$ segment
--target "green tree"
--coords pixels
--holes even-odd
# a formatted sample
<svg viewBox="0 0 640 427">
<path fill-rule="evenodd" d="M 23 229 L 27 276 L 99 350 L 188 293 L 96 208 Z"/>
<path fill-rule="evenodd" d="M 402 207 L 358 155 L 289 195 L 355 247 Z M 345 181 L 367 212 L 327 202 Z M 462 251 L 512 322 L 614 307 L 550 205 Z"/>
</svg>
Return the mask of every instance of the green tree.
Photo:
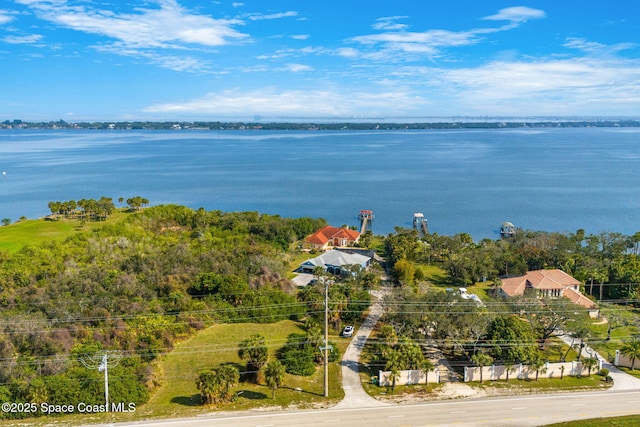
<svg viewBox="0 0 640 427">
<path fill-rule="evenodd" d="M 247 362 L 247 373 L 254 375 L 254 381 L 258 384 L 260 377 L 260 373 L 268 357 L 268 351 L 265 338 L 259 334 L 255 334 L 243 341 L 239 345 L 238 355 L 242 360 Z"/>
<path fill-rule="evenodd" d="M 591 374 L 592 369 L 599 365 L 599 361 L 597 358 L 593 357 L 589 357 L 582 360 L 582 365 L 588 368 L 588 376 L 592 375 Z"/>
<path fill-rule="evenodd" d="M 514 362 L 510 361 L 505 361 L 504 364 L 505 369 L 506 373 L 506 381 L 508 381 L 510 372 L 513 371 L 515 364 L 514 366 Z"/>
<path fill-rule="evenodd" d="M 277 360 L 273 360 L 265 365 L 264 371 L 265 381 L 268 387 L 272 388 L 272 398 L 275 399 L 276 389 L 282 386 L 284 382 L 285 376 L 285 366 L 281 362 Z"/>
<path fill-rule="evenodd" d="M 385 365 L 385 370 L 390 371 L 392 384 L 391 389 L 393 392 L 395 389 L 397 379 L 399 379 L 400 375 L 400 371 L 402 370 L 401 361 L 401 355 L 396 349 L 390 352 Z"/>
<path fill-rule="evenodd" d="M 473 354 L 472 359 L 473 363 L 477 365 L 480 369 L 480 383 L 484 382 L 483 381 L 483 367 L 488 366 L 493 362 L 493 358 L 490 356 L 484 353 L 479 353 L 474 355 Z"/>
<path fill-rule="evenodd" d="M 398 342 L 398 337 L 395 330 L 393 326 L 385 323 L 382 327 L 376 337 L 376 342 L 377 352 L 382 360 L 387 360 Z"/>
<path fill-rule="evenodd" d="M 394 270 L 398 281 L 402 286 L 406 286 L 414 284 L 415 268 L 413 262 L 405 258 L 396 261 L 394 265 Z"/>
<path fill-rule="evenodd" d="M 533 329 L 529 323 L 513 315 L 500 315 L 493 320 L 488 329 L 487 338 L 493 357 L 500 360 L 519 361 L 525 361 L 531 359 L 537 352 L 537 344 Z"/>
<path fill-rule="evenodd" d="M 218 404 L 230 400 L 231 396 L 231 387 L 235 386 L 239 380 L 239 373 L 236 367 L 228 365 L 224 365 L 211 370 L 201 372 L 196 379 L 196 385 L 201 395 L 202 404 Z"/>
<path fill-rule="evenodd" d="M 624 342 L 623 346 L 621 347 L 620 352 L 627 357 L 631 359 L 632 367 L 631 365 L 632 370 L 635 370 L 635 361 L 640 358 L 640 340 L 637 336 L 632 339 Z"/>
<path fill-rule="evenodd" d="M 428 378 L 429 372 L 434 371 L 435 369 L 435 365 L 428 358 L 424 358 L 421 363 L 420 368 L 421 371 L 424 372 L 425 376 L 425 384 L 429 385 L 428 384 Z"/>
<path fill-rule="evenodd" d="M 530 369 L 532 369 L 536 371 L 536 375 L 535 380 L 538 381 L 539 374 L 542 370 L 544 372 L 545 361 L 539 353 L 537 353 L 533 358 L 528 361 L 528 365 Z"/>
</svg>

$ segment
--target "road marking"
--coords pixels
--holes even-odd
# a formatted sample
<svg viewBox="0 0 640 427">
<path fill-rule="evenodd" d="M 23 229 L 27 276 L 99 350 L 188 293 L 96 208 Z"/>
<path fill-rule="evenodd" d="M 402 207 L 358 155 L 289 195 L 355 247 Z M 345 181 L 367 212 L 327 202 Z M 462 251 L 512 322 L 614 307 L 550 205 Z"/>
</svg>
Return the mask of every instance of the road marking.
<svg viewBox="0 0 640 427">
<path fill-rule="evenodd" d="M 510 409 L 514 410 L 518 410 L 527 409 L 527 407 L 513 407 Z"/>
<path fill-rule="evenodd" d="M 466 411 L 455 411 L 449 412 L 452 414 L 459 414 L 466 413 L 469 411 L 464 410 Z"/>
</svg>

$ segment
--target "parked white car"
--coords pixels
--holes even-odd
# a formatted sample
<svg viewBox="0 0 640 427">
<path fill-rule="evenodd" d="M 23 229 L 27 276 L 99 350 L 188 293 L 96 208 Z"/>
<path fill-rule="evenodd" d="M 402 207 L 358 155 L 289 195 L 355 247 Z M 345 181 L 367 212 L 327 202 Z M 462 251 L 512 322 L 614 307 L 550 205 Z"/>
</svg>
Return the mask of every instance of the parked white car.
<svg viewBox="0 0 640 427">
<path fill-rule="evenodd" d="M 342 336 L 345 337 L 352 337 L 352 336 L 354 332 L 354 327 L 350 325 L 346 326 L 345 326 L 342 332 Z"/>
</svg>

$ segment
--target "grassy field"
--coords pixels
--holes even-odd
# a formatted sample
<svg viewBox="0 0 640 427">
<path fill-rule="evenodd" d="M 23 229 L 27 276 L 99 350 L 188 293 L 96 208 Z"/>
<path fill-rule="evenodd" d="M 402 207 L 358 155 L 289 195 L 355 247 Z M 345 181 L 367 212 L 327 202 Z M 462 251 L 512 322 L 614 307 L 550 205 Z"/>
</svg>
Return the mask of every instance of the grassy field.
<svg viewBox="0 0 640 427">
<path fill-rule="evenodd" d="M 318 368 L 312 377 L 300 377 L 287 374 L 284 387 L 276 391 L 276 400 L 271 399 L 271 391 L 266 385 L 241 382 L 236 388 L 237 397 L 235 401 L 217 408 L 200 406 L 199 396 L 195 383 L 195 378 L 201 370 L 229 362 L 243 371 L 244 364 L 237 355 L 238 345 L 241 341 L 253 334 L 259 333 L 265 336 L 270 353 L 270 359 L 275 358 L 275 352 L 284 345 L 289 335 L 295 333 L 303 333 L 298 324 L 291 321 L 284 321 L 273 324 L 222 324 L 213 326 L 181 344 L 162 361 L 165 383 L 154 395 L 147 404 L 139 409 L 138 414 L 143 417 L 188 416 L 212 410 L 244 410 L 267 406 L 287 407 L 292 406 L 307 407 L 339 401 L 343 396 L 339 366 L 337 362 L 330 365 L 329 376 L 330 380 L 329 401 L 324 398 L 323 368 Z M 339 341 L 346 346 L 349 341 L 331 336 L 332 341 Z"/>
<path fill-rule="evenodd" d="M 631 415 L 633 416 L 628 416 L 609 418 L 603 418 L 591 419 L 560 423 L 556 423 L 545 426 L 548 427 L 634 427 L 640 425 L 640 415 Z"/>
<path fill-rule="evenodd" d="M 83 226 L 79 220 L 62 219 L 53 221 L 43 219 L 27 220 L 0 227 L 0 249 L 13 253 L 19 250 L 26 245 L 36 245 L 47 241 L 56 240 L 63 240 L 71 236 L 76 233 L 95 229 L 103 226 L 106 224 L 112 224 L 121 221 L 129 215 L 127 212 L 117 211 L 109 217 L 106 221 L 88 222 Z"/>
</svg>

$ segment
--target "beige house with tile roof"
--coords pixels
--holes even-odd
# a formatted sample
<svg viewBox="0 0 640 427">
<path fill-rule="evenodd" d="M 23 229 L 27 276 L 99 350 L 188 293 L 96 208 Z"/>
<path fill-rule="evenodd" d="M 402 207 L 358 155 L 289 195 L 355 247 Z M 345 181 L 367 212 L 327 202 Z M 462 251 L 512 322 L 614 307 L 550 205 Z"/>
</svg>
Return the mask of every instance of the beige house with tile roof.
<svg viewBox="0 0 640 427">
<path fill-rule="evenodd" d="M 548 270 L 538 270 L 530 271 L 522 276 L 504 278 L 502 281 L 501 291 L 503 295 L 511 297 L 524 295 L 526 291 L 534 292 L 538 298 L 554 298 L 565 297 L 575 303 L 584 307 L 588 310 L 591 317 L 597 317 L 598 313 L 598 309 L 596 304 L 580 292 L 581 282 L 559 269 L 552 269 Z"/>
</svg>

